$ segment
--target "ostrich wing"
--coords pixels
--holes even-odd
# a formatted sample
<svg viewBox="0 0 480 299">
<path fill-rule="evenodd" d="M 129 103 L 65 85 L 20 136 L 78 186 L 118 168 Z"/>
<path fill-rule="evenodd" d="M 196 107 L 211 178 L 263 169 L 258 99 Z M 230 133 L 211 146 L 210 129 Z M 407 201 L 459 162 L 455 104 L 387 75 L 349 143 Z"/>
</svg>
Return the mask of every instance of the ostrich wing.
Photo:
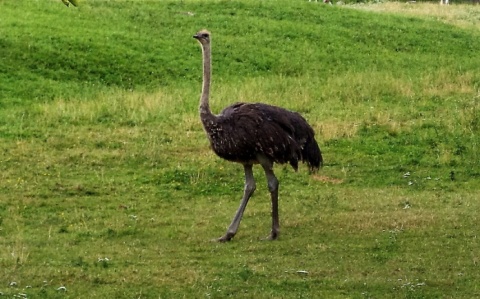
<svg viewBox="0 0 480 299">
<path fill-rule="evenodd" d="M 302 150 L 307 140 L 313 139 L 313 131 L 300 114 L 277 107 L 259 103 L 252 104 L 244 103 L 237 103 L 224 109 L 214 123 L 206 124 L 206 129 L 213 149 L 217 155 L 228 160 L 240 162 L 255 163 L 258 155 L 261 154 L 278 163 L 290 163 L 296 171 L 298 167 L 298 160 L 303 160 Z"/>
</svg>

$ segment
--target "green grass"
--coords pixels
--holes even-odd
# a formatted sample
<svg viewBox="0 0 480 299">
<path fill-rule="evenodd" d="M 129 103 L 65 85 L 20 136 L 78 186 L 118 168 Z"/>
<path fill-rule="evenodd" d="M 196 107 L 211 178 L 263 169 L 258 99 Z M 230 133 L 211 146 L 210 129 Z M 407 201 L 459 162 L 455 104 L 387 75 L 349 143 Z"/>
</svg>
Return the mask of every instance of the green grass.
<svg viewBox="0 0 480 299">
<path fill-rule="evenodd" d="M 0 246 L 0 298 L 25 295 L 29 298 L 194 298 L 472 298 L 480 296 L 478 221 L 480 178 L 480 62 L 476 58 L 480 44 L 478 26 L 462 26 L 409 13 L 378 13 L 298 1 L 83 1 L 79 8 L 67 8 L 59 1 L 18 1 L 0 1 Z M 305 166 L 296 174 L 287 166 L 275 166 L 280 182 L 281 237 L 275 242 L 259 241 L 270 232 L 270 203 L 265 179 L 260 168 L 255 169 L 259 187 L 248 206 L 237 237 L 227 245 L 210 241 L 221 236 L 234 213 L 243 190 L 242 166 L 221 160 L 211 152 L 196 111 L 201 85 L 201 50 L 191 35 L 204 27 L 213 33 L 213 65 L 212 108 L 215 112 L 236 101 L 261 101 L 301 112 L 313 126 L 325 157 L 325 167 L 316 175 L 308 175 Z M 477 22 L 473 13 L 467 23 Z"/>
</svg>

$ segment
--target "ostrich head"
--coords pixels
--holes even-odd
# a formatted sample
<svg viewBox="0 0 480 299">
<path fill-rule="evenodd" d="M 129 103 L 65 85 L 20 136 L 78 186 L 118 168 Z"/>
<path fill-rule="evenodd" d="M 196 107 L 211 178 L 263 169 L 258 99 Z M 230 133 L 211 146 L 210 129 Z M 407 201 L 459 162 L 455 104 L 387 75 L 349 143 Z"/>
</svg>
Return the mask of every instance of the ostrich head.
<svg viewBox="0 0 480 299">
<path fill-rule="evenodd" d="M 208 44 L 210 41 L 210 32 L 209 32 L 206 30 L 202 30 L 198 32 L 192 37 L 198 40 L 202 45 Z"/>
</svg>

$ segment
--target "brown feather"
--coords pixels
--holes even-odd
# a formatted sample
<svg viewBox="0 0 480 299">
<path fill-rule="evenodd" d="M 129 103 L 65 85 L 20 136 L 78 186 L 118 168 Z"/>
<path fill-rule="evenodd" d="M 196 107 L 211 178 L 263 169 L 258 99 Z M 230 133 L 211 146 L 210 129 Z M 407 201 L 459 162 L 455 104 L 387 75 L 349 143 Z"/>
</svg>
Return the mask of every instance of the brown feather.
<svg viewBox="0 0 480 299">
<path fill-rule="evenodd" d="M 277 163 L 290 163 L 293 169 L 298 170 L 298 160 L 307 163 L 311 170 L 319 169 L 322 161 L 321 152 L 315 139 L 313 130 L 300 114 L 282 108 L 260 103 L 237 103 L 226 108 L 214 119 L 204 121 L 204 127 L 210 141 L 212 148 L 217 155 L 229 161 L 256 163 L 257 154 L 262 154 Z"/>
</svg>

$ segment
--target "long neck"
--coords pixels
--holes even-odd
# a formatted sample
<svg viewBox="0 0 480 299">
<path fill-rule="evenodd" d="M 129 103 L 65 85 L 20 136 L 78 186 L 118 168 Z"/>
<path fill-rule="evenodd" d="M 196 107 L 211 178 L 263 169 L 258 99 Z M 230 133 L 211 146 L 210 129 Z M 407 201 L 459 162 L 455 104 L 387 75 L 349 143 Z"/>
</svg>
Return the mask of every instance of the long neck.
<svg viewBox="0 0 480 299">
<path fill-rule="evenodd" d="M 211 75 L 211 51 L 210 44 L 202 44 L 203 62 L 203 81 L 202 92 L 200 100 L 200 106 L 199 108 L 201 117 L 213 116 L 212 112 L 210 111 L 209 102 L 210 87 Z"/>
</svg>

